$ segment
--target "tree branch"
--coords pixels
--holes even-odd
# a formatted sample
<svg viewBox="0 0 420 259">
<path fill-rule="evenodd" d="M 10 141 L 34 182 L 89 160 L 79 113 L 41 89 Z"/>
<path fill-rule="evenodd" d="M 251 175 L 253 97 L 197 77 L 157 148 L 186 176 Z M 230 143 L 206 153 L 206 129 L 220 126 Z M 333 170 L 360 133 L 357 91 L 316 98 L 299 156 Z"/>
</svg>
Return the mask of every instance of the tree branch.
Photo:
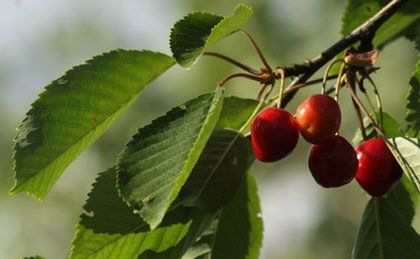
<svg viewBox="0 0 420 259">
<path fill-rule="evenodd" d="M 325 50 L 320 54 L 302 63 L 284 67 L 278 67 L 284 70 L 286 76 L 300 76 L 291 87 L 298 84 L 303 84 L 317 71 L 332 59 L 338 55 L 338 54 L 357 42 L 370 37 L 375 34 L 376 30 L 396 12 L 409 0 L 392 0 L 376 14 L 349 34 Z M 283 107 L 291 100 L 299 89 L 298 87 L 295 91 L 289 91 L 287 95 L 284 96 Z"/>
</svg>

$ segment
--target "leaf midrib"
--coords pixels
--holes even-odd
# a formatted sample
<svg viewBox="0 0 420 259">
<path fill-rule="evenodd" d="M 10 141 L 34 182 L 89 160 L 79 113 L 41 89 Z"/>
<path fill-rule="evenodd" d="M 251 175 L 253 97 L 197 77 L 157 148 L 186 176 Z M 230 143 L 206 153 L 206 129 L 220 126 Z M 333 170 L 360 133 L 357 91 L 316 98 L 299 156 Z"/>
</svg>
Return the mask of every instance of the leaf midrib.
<svg viewBox="0 0 420 259">
<path fill-rule="evenodd" d="M 232 141 L 230 142 L 228 147 L 227 147 L 222 155 L 218 161 L 215 167 L 214 166 L 211 172 L 205 181 L 203 185 L 200 189 L 198 193 L 197 197 L 201 197 L 202 193 L 206 187 L 211 178 L 226 156 L 240 135 L 240 133 L 236 133 L 236 134 Z"/>
<path fill-rule="evenodd" d="M 380 254 L 380 258 L 383 259 L 384 259 L 384 255 L 383 240 L 381 228 L 381 219 L 379 199 L 381 199 L 377 197 L 374 197 L 375 216 L 376 226 L 377 241 L 379 246 Z"/>
</svg>

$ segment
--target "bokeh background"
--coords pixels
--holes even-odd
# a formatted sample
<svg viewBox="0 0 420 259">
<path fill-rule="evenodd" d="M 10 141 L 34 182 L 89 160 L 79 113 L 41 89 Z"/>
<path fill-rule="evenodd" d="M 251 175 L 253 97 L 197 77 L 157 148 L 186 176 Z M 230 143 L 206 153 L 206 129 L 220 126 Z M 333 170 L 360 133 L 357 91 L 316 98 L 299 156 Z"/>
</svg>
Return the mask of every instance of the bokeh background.
<svg viewBox="0 0 420 259">
<path fill-rule="evenodd" d="M 20 258 L 26 255 L 40 254 L 48 258 L 67 258 L 74 227 L 78 220 L 85 200 L 96 175 L 113 164 L 116 156 L 136 130 L 167 110 L 201 93 L 210 91 L 219 80 L 238 69 L 210 57 L 204 58 L 189 72 L 176 66 L 150 85 L 131 108 L 90 148 L 83 153 L 64 173 L 44 202 L 40 203 L 22 194 L 10 196 L 6 193 L 13 184 L 11 158 L 13 137 L 17 126 L 37 95 L 48 82 L 57 78 L 70 68 L 97 54 L 117 48 L 132 49 L 150 49 L 170 53 L 168 40 L 172 24 L 192 10 L 205 10 L 227 16 L 239 1 L 229 0 L 107 0 L 77 0 L 67 1 L 45 0 L 1 0 L 0 5 L 0 187 L 0 258 Z M 306 157 L 310 146 L 301 139 L 296 151 L 286 159 L 273 164 L 255 163 L 254 170 L 259 185 L 265 228 L 264 240 L 261 258 L 274 259 L 350 258 L 357 226 L 368 198 L 354 182 L 340 189 L 323 189 L 315 183 L 307 167 Z M 345 0 L 264 0 L 246 1 L 254 7 L 255 13 L 246 28 L 256 39 L 274 66 L 299 62 L 315 55 L 340 38 L 339 32 Z M 383 97 L 385 110 L 402 122 L 405 115 L 405 98 L 408 88 L 408 81 L 417 59 L 413 44 L 401 38 L 384 49 L 377 64 L 382 68 L 374 75 Z M 232 35 L 212 48 L 256 67 L 261 66 L 256 55 L 241 35 Z M 342 134 L 350 140 L 357 126 L 356 120 L 347 92 L 341 96 L 343 113 Z M 256 84 L 239 79 L 227 85 L 228 94 L 255 98 L 258 88 Z M 301 101 L 311 94 L 319 91 L 319 87 L 311 87 L 300 92 L 287 108 L 293 113 Z M 418 216 L 415 227 L 419 229 Z"/>
</svg>

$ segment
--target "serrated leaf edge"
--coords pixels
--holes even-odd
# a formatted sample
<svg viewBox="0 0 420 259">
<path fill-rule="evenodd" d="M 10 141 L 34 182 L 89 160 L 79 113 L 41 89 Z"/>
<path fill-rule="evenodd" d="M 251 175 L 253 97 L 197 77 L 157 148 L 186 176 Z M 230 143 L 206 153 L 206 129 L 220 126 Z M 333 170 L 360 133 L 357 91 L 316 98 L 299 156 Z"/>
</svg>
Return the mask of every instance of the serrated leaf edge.
<svg viewBox="0 0 420 259">
<path fill-rule="evenodd" d="M 188 168 L 188 174 L 184 173 L 177 177 L 175 181 L 173 186 L 177 185 L 181 181 L 183 185 L 190 174 L 201 153 L 204 148 L 205 144 L 208 140 L 217 123 L 218 119 L 213 120 L 213 122 L 209 123 L 213 116 L 219 116 L 223 105 L 224 88 L 223 87 L 216 90 L 206 118 L 203 123 L 203 126 L 200 131 L 198 135 L 197 139 L 200 139 L 208 128 L 214 128 L 208 135 L 206 140 L 202 146 L 200 152 L 197 152 L 197 140 L 193 145 L 187 157 L 186 161 L 190 161 L 191 157 L 195 160 L 194 163 L 185 163 L 181 170 L 181 171 L 185 172 L 187 166 Z M 119 171 L 117 168 L 116 179 L 116 186 L 119 197 L 130 207 L 133 208 L 133 212 L 139 215 L 143 220 L 148 223 L 151 231 L 158 227 L 161 222 L 163 218 L 162 216 L 158 223 L 157 221 L 152 223 L 147 221 L 140 211 L 135 210 L 130 202 L 125 198 L 121 191 L 119 177 L 118 178 Z M 173 187 L 169 196 L 168 201 L 165 207 L 166 212 L 170 206 L 175 199 L 178 194 L 173 192 Z M 164 115 L 160 116 L 152 121 L 149 125 L 153 124 L 157 120 L 162 117 L 166 116 L 169 113 L 165 113 Z M 127 146 L 118 156 L 118 161 L 120 158 L 127 148 Z M 222 98 L 218 97 L 222 95 Z"/>
<path fill-rule="evenodd" d="M 30 109 L 25 115 L 25 117 L 19 125 L 17 131 L 24 123 L 29 118 L 30 114 L 42 97 L 48 91 L 50 86 L 55 82 L 67 76 L 71 72 L 83 66 L 90 65 L 94 64 L 98 58 L 101 58 L 107 55 L 116 54 L 120 53 L 121 51 L 128 52 L 139 52 L 152 53 L 160 55 L 164 55 L 170 57 L 164 53 L 156 51 L 146 50 L 132 50 L 116 49 L 94 56 L 88 60 L 80 64 L 69 69 L 61 76 L 57 79 L 52 81 L 44 87 L 42 91 L 37 95 L 37 99 L 31 104 Z M 66 151 L 61 154 L 52 162 L 45 167 L 39 173 L 28 179 L 24 182 L 17 186 L 17 182 L 16 161 L 15 157 L 16 153 L 15 147 L 17 143 L 17 136 L 15 136 L 12 142 L 13 148 L 12 163 L 14 174 L 15 183 L 9 191 L 9 195 L 14 195 L 18 193 L 23 192 L 28 196 L 42 202 L 46 195 L 47 194 L 42 194 L 23 189 L 23 187 L 27 182 L 36 177 L 48 167 L 61 157 L 65 155 L 67 151 Z M 132 103 L 136 100 L 139 95 L 140 90 L 133 99 L 129 102 L 123 108 L 120 112 L 122 112 L 131 106 Z M 98 126 L 104 123 L 109 123 L 118 118 L 112 118 L 112 120 L 108 120 L 112 115 L 106 119 L 100 122 Z M 86 138 L 87 134 L 85 136 L 77 140 L 68 150 L 74 147 L 81 141 Z M 175 64 L 175 59 L 170 66 L 168 66 L 167 70 Z M 158 75 L 152 79 L 151 82 L 156 79 L 160 75 Z M 114 115 L 119 112 L 118 110 L 112 114 Z M 90 133 L 94 132 L 97 127 L 90 132 Z"/>
<path fill-rule="evenodd" d="M 222 20 L 218 23 L 211 29 L 210 33 L 207 37 L 205 44 L 204 44 L 200 53 L 192 62 L 188 62 L 185 64 L 181 64 L 177 59 L 177 63 L 188 70 L 194 65 L 195 65 L 204 52 L 204 51 L 208 46 L 208 38 L 210 38 L 214 30 L 218 28 L 224 24 L 225 22 L 236 14 L 240 8 L 245 8 L 249 10 L 250 12 L 250 17 L 253 13 L 253 10 L 251 6 L 243 3 L 242 4 L 238 4 L 233 11 L 231 15 L 225 16 L 224 17 L 213 13 L 202 11 L 198 11 L 192 12 L 188 14 L 179 20 L 175 23 L 171 30 L 171 35 L 173 34 L 172 33 L 175 29 L 176 25 L 184 21 L 191 16 L 195 15 L 200 14 L 210 15 L 222 18 Z M 172 50 L 173 49 L 173 45 L 172 36 L 170 39 L 170 49 Z M 237 31 L 233 31 L 231 34 L 236 32 Z"/>
</svg>

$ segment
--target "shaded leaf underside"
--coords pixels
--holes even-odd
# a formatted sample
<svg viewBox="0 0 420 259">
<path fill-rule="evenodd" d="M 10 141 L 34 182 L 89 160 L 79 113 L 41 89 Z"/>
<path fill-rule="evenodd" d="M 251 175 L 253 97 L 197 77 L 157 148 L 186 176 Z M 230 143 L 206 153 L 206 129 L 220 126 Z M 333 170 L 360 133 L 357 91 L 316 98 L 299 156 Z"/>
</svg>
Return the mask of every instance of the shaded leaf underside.
<svg viewBox="0 0 420 259">
<path fill-rule="evenodd" d="M 258 259 L 263 237 L 263 224 L 261 214 L 261 210 L 257 186 L 254 178 L 251 174 L 247 174 L 246 178 L 232 200 L 221 210 L 218 218 L 214 220 L 208 228 L 195 243 L 182 257 L 182 259 L 223 259 L 227 258 L 232 259 Z M 175 257 L 170 257 L 177 248 L 175 247 L 160 253 L 152 252 L 147 252 L 145 259 L 175 259 Z"/>
<path fill-rule="evenodd" d="M 405 219 L 395 208 L 389 201 L 383 198 L 372 198 L 368 204 L 363 215 L 361 224 L 359 228 L 353 253 L 352 259 L 397 259 L 404 258 L 411 259 L 420 258 L 420 237 Z"/>
<path fill-rule="evenodd" d="M 216 129 L 213 133 L 208 142 L 190 176 L 184 186 L 180 194 L 181 198 L 185 204 L 198 206 L 204 211 L 208 213 L 214 213 L 227 204 L 233 197 L 240 186 L 247 171 L 253 160 L 253 153 L 250 147 L 250 142 L 239 133 L 233 130 L 221 129 Z"/>
</svg>

